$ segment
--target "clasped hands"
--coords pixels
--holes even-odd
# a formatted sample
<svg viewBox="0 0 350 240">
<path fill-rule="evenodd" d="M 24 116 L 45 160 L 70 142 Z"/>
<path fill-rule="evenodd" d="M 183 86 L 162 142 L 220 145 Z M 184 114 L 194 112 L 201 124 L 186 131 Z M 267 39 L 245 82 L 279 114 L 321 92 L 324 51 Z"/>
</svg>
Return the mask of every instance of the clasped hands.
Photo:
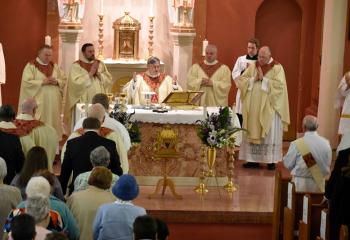
<svg viewBox="0 0 350 240">
<path fill-rule="evenodd" d="M 42 85 L 58 85 L 58 82 L 55 77 L 50 76 L 50 77 L 45 78 L 42 83 Z"/>
<path fill-rule="evenodd" d="M 101 75 L 98 71 L 99 62 L 98 61 L 94 61 L 90 69 L 89 76 L 91 77 L 96 76 L 100 81 L 101 79 Z"/>
<path fill-rule="evenodd" d="M 255 76 L 254 81 L 262 81 L 263 79 L 263 73 L 261 67 L 259 67 L 261 66 L 257 67 L 257 72 Z"/>
<path fill-rule="evenodd" d="M 207 78 L 202 78 L 201 86 L 205 86 L 209 87 L 213 86 L 213 83 L 211 79 Z"/>
</svg>

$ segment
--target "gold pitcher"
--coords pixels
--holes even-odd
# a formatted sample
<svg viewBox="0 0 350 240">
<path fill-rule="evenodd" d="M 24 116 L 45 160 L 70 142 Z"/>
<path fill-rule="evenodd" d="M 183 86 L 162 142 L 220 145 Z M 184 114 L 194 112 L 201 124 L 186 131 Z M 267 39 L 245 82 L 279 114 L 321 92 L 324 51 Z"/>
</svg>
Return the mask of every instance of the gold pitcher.
<svg viewBox="0 0 350 240">
<path fill-rule="evenodd" d="M 207 177 L 211 177 L 215 176 L 214 173 L 214 172 L 213 168 L 215 163 L 216 157 L 216 148 L 214 147 L 208 147 L 207 152 L 207 162 L 208 168 Z"/>
</svg>

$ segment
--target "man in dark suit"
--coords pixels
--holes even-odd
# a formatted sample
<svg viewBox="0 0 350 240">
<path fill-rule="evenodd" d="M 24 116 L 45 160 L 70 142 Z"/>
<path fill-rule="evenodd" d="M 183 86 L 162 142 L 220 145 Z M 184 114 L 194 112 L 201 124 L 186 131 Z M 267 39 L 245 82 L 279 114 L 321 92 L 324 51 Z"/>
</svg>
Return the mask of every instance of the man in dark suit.
<svg viewBox="0 0 350 240">
<path fill-rule="evenodd" d="M 117 152 L 115 143 L 111 140 L 105 138 L 98 135 L 98 131 L 101 125 L 99 120 L 95 118 L 86 118 L 83 123 L 83 127 L 84 131 L 83 135 L 70 140 L 68 140 L 61 169 L 60 180 L 63 192 L 65 193 L 71 173 L 73 172 L 73 178 L 72 183 L 79 174 L 84 172 L 91 171 L 93 167 L 90 161 L 90 154 L 92 150 L 99 146 L 103 146 L 109 151 L 110 155 L 110 162 L 109 167 L 113 173 L 119 175 L 119 176 L 123 174 L 119 159 Z M 74 186 L 71 184 L 70 187 L 70 191 L 72 191 Z"/>
<path fill-rule="evenodd" d="M 0 157 L 1 157 L 5 160 L 7 167 L 7 174 L 5 178 L 4 179 L 4 183 L 6 184 L 10 184 L 15 175 L 21 171 L 24 161 L 24 156 L 19 138 L 16 136 L 12 134 L 7 133 L 0 131 Z"/>
</svg>

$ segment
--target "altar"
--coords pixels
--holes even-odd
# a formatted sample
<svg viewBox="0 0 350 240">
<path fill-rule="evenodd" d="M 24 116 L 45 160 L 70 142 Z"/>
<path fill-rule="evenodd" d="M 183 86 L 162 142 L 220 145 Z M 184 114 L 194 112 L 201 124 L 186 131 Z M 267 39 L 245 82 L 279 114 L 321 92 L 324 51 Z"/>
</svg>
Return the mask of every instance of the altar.
<svg viewBox="0 0 350 240">
<path fill-rule="evenodd" d="M 192 110 L 170 110 L 164 113 L 156 113 L 151 110 L 139 109 L 135 109 L 131 106 L 128 106 L 128 114 L 135 112 L 131 119 L 138 122 L 141 134 L 141 143 L 134 146 L 128 151 L 129 165 L 129 173 L 138 176 L 162 176 L 161 165 L 159 159 L 155 158 L 155 145 L 158 132 L 168 125 L 174 130 L 178 132 L 179 143 L 177 145 L 177 150 L 180 155 L 176 158 L 169 158 L 167 164 L 168 176 L 187 177 L 200 177 L 201 141 L 197 135 L 196 128 L 196 120 L 205 120 L 206 111 L 210 114 L 220 110 L 216 107 L 207 107 L 205 112 L 202 106 Z M 218 149 L 215 167 L 216 176 L 227 176 L 227 154 L 225 149 Z M 87 106 L 83 104 L 77 104 L 75 114 L 75 121 L 85 116 L 85 110 Z M 233 114 L 232 123 L 235 126 L 239 126 L 239 121 L 235 114 Z M 236 136 L 237 143 L 240 143 L 242 133 L 238 132 Z"/>
</svg>

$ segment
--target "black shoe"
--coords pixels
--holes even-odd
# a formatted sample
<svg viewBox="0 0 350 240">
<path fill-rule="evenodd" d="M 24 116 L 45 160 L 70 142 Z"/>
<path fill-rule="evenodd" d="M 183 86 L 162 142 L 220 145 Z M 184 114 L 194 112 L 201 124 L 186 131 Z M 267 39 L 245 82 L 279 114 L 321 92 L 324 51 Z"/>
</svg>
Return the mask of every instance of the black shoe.
<svg viewBox="0 0 350 240">
<path fill-rule="evenodd" d="M 255 168 L 259 169 L 260 168 L 260 164 L 259 163 L 251 162 L 247 162 L 243 164 L 243 167 L 246 168 Z"/>
<path fill-rule="evenodd" d="M 276 167 L 275 163 L 269 163 L 271 164 L 267 164 L 267 169 L 270 170 L 275 170 L 276 168 Z"/>
</svg>

